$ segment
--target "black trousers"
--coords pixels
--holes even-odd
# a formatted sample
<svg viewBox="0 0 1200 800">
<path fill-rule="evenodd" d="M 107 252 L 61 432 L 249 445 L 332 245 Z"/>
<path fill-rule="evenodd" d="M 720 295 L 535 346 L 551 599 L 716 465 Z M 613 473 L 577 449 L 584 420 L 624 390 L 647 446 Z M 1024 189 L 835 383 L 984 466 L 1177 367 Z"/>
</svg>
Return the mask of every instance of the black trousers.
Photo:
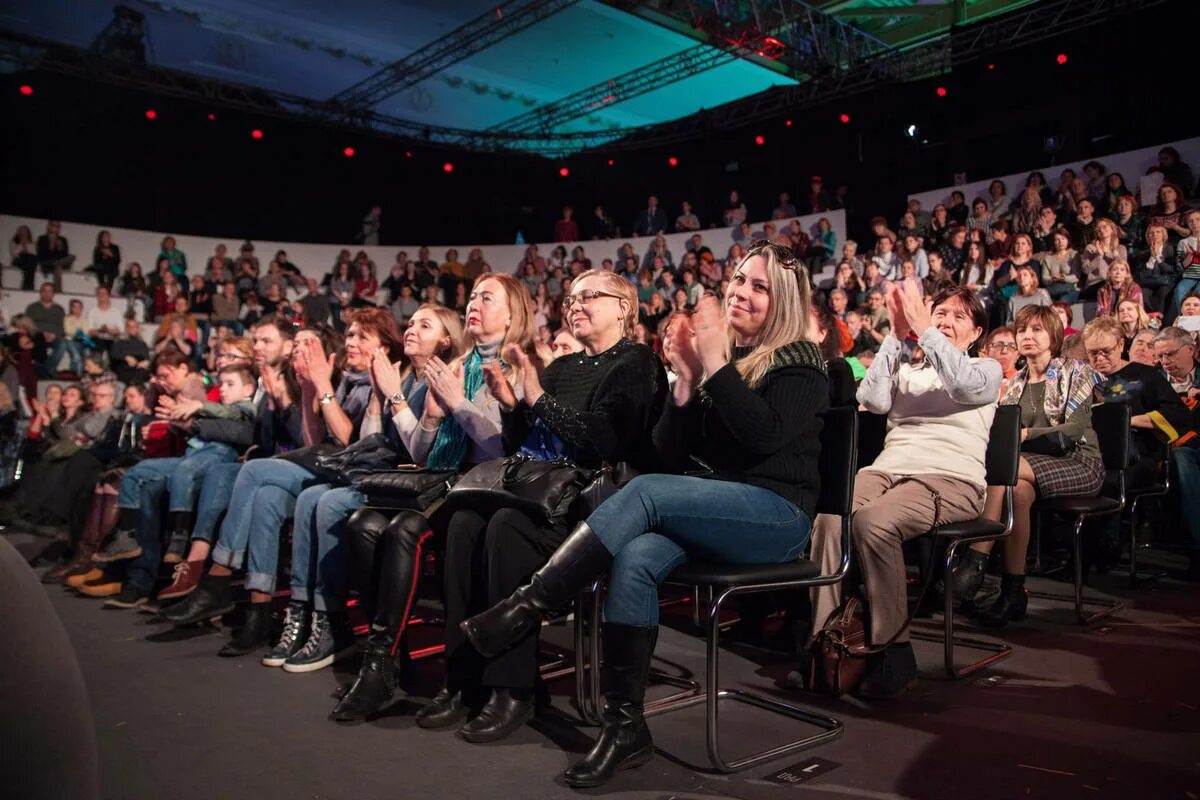
<svg viewBox="0 0 1200 800">
<path fill-rule="evenodd" d="M 461 621 L 496 604 L 528 581 L 529 577 L 546 562 L 568 534 L 565 526 L 547 528 L 539 526 L 523 513 L 512 509 L 502 509 L 489 517 L 470 510 L 457 510 L 451 518 L 448 529 L 444 567 L 444 585 L 446 620 L 446 658 L 447 686 L 453 691 L 469 690 L 476 686 L 499 688 L 533 689 L 538 673 L 538 634 L 533 634 L 493 659 L 485 659 L 476 652 L 459 628 Z"/>
</svg>

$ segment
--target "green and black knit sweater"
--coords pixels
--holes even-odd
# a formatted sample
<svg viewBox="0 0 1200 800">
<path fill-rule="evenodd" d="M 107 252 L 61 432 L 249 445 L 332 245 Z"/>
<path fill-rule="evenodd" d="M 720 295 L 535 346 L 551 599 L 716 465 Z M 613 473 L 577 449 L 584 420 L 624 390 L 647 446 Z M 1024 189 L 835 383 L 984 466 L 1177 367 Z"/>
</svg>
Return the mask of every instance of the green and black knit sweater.
<svg viewBox="0 0 1200 800">
<path fill-rule="evenodd" d="M 820 490 L 819 459 L 823 417 L 829 406 L 829 390 L 824 362 L 816 346 L 809 342 L 797 342 L 779 349 L 768 374 L 756 389 L 749 388 L 736 369 L 735 362 L 749 353 L 749 348 L 734 348 L 733 361 L 712 375 L 686 406 L 678 407 L 669 399 L 654 433 L 655 447 L 670 466 L 681 472 L 698 469 L 697 460 L 711 468 L 715 479 L 747 483 L 769 489 L 797 505 L 812 518 Z"/>
</svg>

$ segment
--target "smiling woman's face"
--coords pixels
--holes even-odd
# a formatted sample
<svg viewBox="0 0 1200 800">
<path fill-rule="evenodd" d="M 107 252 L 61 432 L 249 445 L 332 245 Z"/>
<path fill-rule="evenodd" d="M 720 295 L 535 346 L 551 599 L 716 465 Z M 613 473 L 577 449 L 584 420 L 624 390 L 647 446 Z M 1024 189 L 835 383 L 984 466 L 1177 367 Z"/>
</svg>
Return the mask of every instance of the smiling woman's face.
<svg viewBox="0 0 1200 800">
<path fill-rule="evenodd" d="M 730 326 L 742 339 L 753 340 L 757 338 L 765 324 L 771 307 L 771 288 L 768 280 L 766 261 L 762 256 L 756 255 L 744 260 L 738 267 L 730 283 L 725 302 L 726 317 Z"/>
</svg>

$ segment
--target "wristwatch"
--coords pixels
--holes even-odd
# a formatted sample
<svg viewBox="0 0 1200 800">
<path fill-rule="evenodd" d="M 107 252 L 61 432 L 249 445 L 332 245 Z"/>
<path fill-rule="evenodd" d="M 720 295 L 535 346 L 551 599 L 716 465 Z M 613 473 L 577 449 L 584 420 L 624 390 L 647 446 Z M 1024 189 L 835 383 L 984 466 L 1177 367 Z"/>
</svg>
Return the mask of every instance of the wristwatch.
<svg viewBox="0 0 1200 800">
<path fill-rule="evenodd" d="M 402 391 L 399 391 L 388 397 L 388 402 L 394 407 L 406 402 L 406 399 Z"/>
<path fill-rule="evenodd" d="M 328 392 L 319 397 L 319 404 L 323 406 L 327 405 L 335 400 L 335 396 L 333 392 Z"/>
</svg>

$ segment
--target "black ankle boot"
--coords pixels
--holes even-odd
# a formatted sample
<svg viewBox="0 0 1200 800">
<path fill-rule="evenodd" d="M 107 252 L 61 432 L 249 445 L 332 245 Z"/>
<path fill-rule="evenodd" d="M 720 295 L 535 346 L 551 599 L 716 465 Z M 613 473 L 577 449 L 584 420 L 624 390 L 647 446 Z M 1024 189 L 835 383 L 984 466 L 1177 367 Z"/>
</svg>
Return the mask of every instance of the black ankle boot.
<svg viewBox="0 0 1200 800">
<path fill-rule="evenodd" d="M 917 665 L 911 643 L 894 643 L 883 650 L 870 656 L 865 674 L 854 694 L 862 699 L 884 700 L 898 697 L 914 685 L 917 680 Z"/>
<path fill-rule="evenodd" d="M 603 629 L 605 660 L 602 669 L 608 687 L 601 731 L 592 748 L 584 758 L 563 773 L 566 784 L 576 788 L 596 787 L 607 783 L 617 771 L 642 766 L 653 756 L 653 743 L 643 715 L 645 690 L 651 660 L 659 628 L 605 623 Z"/>
<path fill-rule="evenodd" d="M 535 710 L 532 689 L 521 691 L 519 697 L 516 690 L 504 688 L 496 688 L 479 714 L 460 728 L 459 735 L 466 741 L 473 743 L 489 743 L 504 739 L 520 728 L 533 717 Z"/>
<path fill-rule="evenodd" d="M 469 709 L 463 699 L 462 692 L 443 687 L 430 701 L 415 714 L 416 725 L 424 729 L 434 729 L 443 728 L 455 725 L 466 719 Z"/>
<path fill-rule="evenodd" d="M 197 588 L 182 601 L 161 611 L 160 618 L 177 626 L 189 625 L 231 612 L 236 607 L 232 600 L 231 579 L 230 575 L 218 576 L 206 574 L 201 577 Z"/>
<path fill-rule="evenodd" d="M 246 655 L 269 645 L 271 640 L 271 629 L 273 624 L 271 603 L 250 603 L 243 625 L 235 632 L 233 637 L 217 654 L 222 657 L 234 657 Z"/>
<path fill-rule="evenodd" d="M 555 552 L 547 563 L 531 577 L 530 582 L 488 610 L 461 622 L 460 627 L 479 653 L 492 658 L 507 649 L 536 629 L 546 614 L 568 603 L 591 581 L 611 566 L 612 555 L 586 523 L 580 523 Z"/>
<path fill-rule="evenodd" d="M 360 722 L 368 720 L 390 704 L 395 694 L 400 667 L 391 652 L 397 636 L 393 631 L 373 629 L 364 647 L 360 669 L 357 677 L 330 715 L 330 719 L 337 722 Z"/>
<path fill-rule="evenodd" d="M 191 534 L 194 522 L 194 514 L 190 511 L 171 511 L 168 516 L 168 529 L 169 533 L 167 547 L 162 558 L 164 563 L 179 563 L 186 558 L 190 545 Z"/>
<path fill-rule="evenodd" d="M 1004 627 L 1010 621 L 1018 621 L 1024 618 L 1026 614 L 1028 599 L 1024 586 L 1025 576 L 1005 573 L 1002 577 L 1001 592 L 991 607 L 986 611 L 981 613 L 977 620 L 979 624 L 989 627 Z"/>
<path fill-rule="evenodd" d="M 961 555 L 952 573 L 954 596 L 957 602 L 965 606 L 971 606 L 983 583 L 989 554 L 977 551 L 972 548 L 967 548 Z"/>
</svg>

